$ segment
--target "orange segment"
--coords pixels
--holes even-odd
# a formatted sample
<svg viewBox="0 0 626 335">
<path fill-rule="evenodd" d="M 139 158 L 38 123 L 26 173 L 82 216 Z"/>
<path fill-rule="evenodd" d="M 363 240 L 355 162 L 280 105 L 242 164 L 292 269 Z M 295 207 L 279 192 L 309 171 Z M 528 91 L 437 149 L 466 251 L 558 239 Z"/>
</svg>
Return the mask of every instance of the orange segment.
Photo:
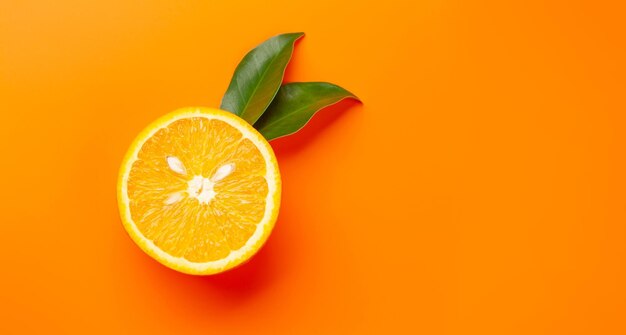
<svg viewBox="0 0 626 335">
<path fill-rule="evenodd" d="M 261 246 L 269 234 L 277 217 L 280 193 L 280 178 L 276 161 L 270 146 L 251 126 L 233 114 L 208 108 L 190 108 L 177 111 L 158 120 L 141 133 L 130 148 L 121 169 L 118 194 L 123 222 L 127 230 L 135 242 L 158 261 L 172 268 L 186 273 L 207 274 L 219 272 L 234 267 L 252 256 Z"/>
</svg>

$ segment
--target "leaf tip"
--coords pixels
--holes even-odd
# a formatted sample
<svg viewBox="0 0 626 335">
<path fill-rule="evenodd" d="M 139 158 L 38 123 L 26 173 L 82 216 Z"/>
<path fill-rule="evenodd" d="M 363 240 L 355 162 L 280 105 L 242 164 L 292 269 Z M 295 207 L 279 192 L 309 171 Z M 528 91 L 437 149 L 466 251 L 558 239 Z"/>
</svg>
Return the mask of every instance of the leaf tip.
<svg viewBox="0 0 626 335">
<path fill-rule="evenodd" d="M 352 99 L 362 104 L 363 104 L 363 102 L 359 97 L 352 93 L 350 93 L 350 95 L 346 98 Z"/>
<path fill-rule="evenodd" d="M 286 37 L 293 37 L 294 41 L 297 40 L 298 40 L 304 36 L 305 36 L 305 33 L 303 32 L 293 32 L 291 33 L 284 33 L 276 35 L 274 36 L 277 37 L 281 36 Z"/>
<path fill-rule="evenodd" d="M 291 34 L 295 35 L 295 41 L 302 39 L 305 35 L 305 33 L 303 32 L 296 32 Z"/>
<path fill-rule="evenodd" d="M 339 88 L 348 94 L 343 98 L 346 99 L 352 99 L 362 104 L 363 104 L 363 102 L 360 98 L 350 91 L 347 90 L 337 85 L 333 84 L 330 84 Z"/>
</svg>

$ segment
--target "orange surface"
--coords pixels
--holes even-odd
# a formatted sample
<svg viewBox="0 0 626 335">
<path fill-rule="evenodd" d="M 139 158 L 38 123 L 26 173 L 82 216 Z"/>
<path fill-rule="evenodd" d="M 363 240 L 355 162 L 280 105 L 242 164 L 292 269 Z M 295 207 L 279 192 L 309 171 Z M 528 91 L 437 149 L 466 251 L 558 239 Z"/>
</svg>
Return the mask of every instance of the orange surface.
<svg viewBox="0 0 626 335">
<path fill-rule="evenodd" d="M 406 334 L 626 334 L 626 191 L 625 7 L 620 1 L 367 1 L 121 1 L 4 1 L 0 1 L 0 139 L 2 183 L 0 221 L 0 334 L 32 333 L 259 334 L 389 333 Z M 346 102 L 323 112 L 301 134 L 273 142 L 284 182 L 282 209 L 275 231 L 259 254 L 241 268 L 216 277 L 193 277 L 174 272 L 147 257 L 127 236 L 118 217 L 115 189 L 118 166 L 133 137 L 150 122 L 175 108 L 193 105 L 218 106 L 236 64 L 247 50 L 274 33 L 306 31 L 286 76 L 287 81 L 327 80 L 354 91 L 366 104 Z"/>
</svg>

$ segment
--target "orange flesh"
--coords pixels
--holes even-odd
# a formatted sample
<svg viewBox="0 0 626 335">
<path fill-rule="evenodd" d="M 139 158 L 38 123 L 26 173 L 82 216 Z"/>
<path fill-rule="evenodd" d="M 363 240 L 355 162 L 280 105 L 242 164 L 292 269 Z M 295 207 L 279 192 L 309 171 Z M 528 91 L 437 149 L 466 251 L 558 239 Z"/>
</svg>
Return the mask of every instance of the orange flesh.
<svg viewBox="0 0 626 335">
<path fill-rule="evenodd" d="M 162 250 L 175 257 L 182 257 L 192 262 L 206 262 L 226 258 L 230 252 L 241 248 L 252 235 L 264 215 L 268 190 L 265 162 L 259 150 L 249 139 L 243 138 L 241 132 L 223 121 L 198 117 L 177 120 L 159 130 L 143 144 L 129 173 L 128 184 L 131 217 L 140 232 Z M 225 166 L 234 168 L 222 179 L 216 176 L 216 171 Z M 183 172 L 168 162 L 168 157 L 179 160 L 184 167 Z M 198 181 L 206 179 L 205 184 L 190 188 L 190 183 L 194 178 Z M 199 196 L 203 191 L 205 197 Z"/>
</svg>

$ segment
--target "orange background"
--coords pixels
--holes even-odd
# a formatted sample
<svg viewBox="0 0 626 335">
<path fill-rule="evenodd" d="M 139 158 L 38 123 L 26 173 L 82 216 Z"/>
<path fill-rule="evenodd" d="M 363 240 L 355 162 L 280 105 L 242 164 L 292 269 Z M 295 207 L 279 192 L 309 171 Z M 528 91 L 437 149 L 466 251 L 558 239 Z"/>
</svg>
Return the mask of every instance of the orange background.
<svg viewBox="0 0 626 335">
<path fill-rule="evenodd" d="M 31 1 L 1 0 L 0 5 L 0 134 L 2 189 L 0 193 L 0 333 L 282 334 L 366 333 L 395 334 L 626 334 L 626 197 L 625 8 L 617 1 L 349 1 L 324 0 L 314 1 Z M 150 259 L 127 237 L 118 216 L 115 192 L 118 166 L 131 140 L 147 123 L 178 107 L 201 105 L 217 107 L 237 63 L 249 49 L 274 34 L 305 31 L 286 76 L 286 81 L 331 81 L 355 92 L 365 103 L 345 102 L 322 113 L 300 134 L 273 142 L 284 180 L 282 209 L 275 231 L 262 251 L 243 267 L 215 277 L 194 277 L 173 272 Z"/>
</svg>

